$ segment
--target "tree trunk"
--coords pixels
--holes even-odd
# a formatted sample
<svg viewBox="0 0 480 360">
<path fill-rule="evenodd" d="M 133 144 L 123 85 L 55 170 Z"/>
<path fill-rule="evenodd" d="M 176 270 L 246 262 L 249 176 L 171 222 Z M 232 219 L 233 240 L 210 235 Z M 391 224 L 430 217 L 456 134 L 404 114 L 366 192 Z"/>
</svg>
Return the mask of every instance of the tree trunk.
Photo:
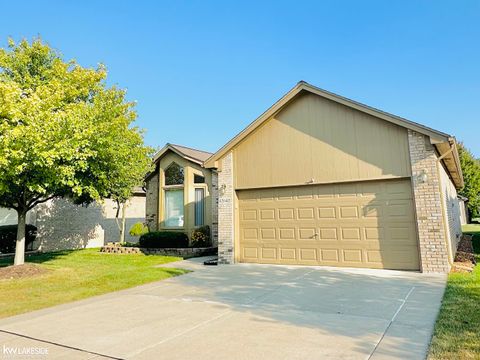
<svg viewBox="0 0 480 360">
<path fill-rule="evenodd" d="M 26 211 L 22 210 L 17 210 L 18 218 L 18 224 L 17 235 L 15 255 L 14 261 L 14 265 L 20 265 L 24 264 L 25 254 L 25 247 L 26 225 Z"/>
<path fill-rule="evenodd" d="M 126 219 L 126 214 L 127 202 L 126 202 L 122 204 L 122 215 L 120 233 L 120 243 L 123 244 L 125 243 L 125 237 Z"/>
</svg>

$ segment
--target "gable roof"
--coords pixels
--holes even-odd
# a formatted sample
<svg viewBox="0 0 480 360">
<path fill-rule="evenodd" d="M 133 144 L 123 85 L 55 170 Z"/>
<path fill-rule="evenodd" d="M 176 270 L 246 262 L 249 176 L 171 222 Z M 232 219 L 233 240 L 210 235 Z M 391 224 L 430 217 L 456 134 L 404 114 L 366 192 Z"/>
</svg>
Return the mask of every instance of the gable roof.
<svg viewBox="0 0 480 360">
<path fill-rule="evenodd" d="M 300 81 L 286 94 L 243 130 L 204 162 L 205 167 L 217 167 L 215 162 L 225 155 L 231 149 L 261 125 L 281 110 L 295 98 L 299 94 L 305 92 L 309 92 L 330 100 L 397 125 L 425 135 L 429 137 L 432 144 L 441 146 L 435 146 L 441 155 L 448 152 L 445 157 L 444 161 L 456 186 L 463 187 L 463 177 L 461 171 L 458 153 L 455 146 L 456 142 L 454 137 L 448 134 L 392 114 L 383 111 L 319 88 L 304 81 Z M 448 149 L 445 149 L 445 144 L 449 144 Z M 454 148 L 452 152 L 451 148 Z"/>
<path fill-rule="evenodd" d="M 161 158 L 166 152 L 170 150 L 176 153 L 180 156 L 188 160 L 203 166 L 204 162 L 213 155 L 212 153 L 180 145 L 167 143 L 164 147 L 155 154 L 153 160 L 155 162 Z"/>
</svg>

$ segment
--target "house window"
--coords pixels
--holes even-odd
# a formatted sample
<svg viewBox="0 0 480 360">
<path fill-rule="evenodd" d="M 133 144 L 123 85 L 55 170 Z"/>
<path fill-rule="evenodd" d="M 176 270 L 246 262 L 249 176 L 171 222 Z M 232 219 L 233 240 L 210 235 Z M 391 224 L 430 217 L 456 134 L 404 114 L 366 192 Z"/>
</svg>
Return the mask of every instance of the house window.
<svg viewBox="0 0 480 360">
<path fill-rule="evenodd" d="M 174 162 L 165 170 L 165 185 L 183 185 L 184 183 L 184 168 Z"/>
<path fill-rule="evenodd" d="M 202 188 L 196 188 L 195 191 L 195 226 L 200 226 L 204 225 L 205 209 L 205 190 Z"/>
<path fill-rule="evenodd" d="M 165 227 L 184 227 L 184 194 L 183 189 L 165 189 Z"/>
<path fill-rule="evenodd" d="M 194 183 L 197 184 L 205 183 L 205 177 L 200 175 L 194 174 Z"/>
</svg>

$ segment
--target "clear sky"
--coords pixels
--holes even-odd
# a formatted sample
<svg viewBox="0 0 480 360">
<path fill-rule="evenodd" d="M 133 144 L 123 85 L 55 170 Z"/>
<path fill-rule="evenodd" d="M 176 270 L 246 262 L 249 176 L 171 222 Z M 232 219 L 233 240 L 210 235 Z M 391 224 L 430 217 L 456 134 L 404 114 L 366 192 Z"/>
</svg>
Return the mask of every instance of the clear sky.
<svg viewBox="0 0 480 360">
<path fill-rule="evenodd" d="M 67 59 L 74 58 L 83 66 L 93 66 L 102 61 L 109 70 L 109 83 L 128 89 L 129 99 L 138 101 L 138 125 L 146 130 L 146 143 L 156 147 L 172 142 L 214 152 L 264 111 L 301 79 L 322 88 L 454 135 L 480 158 L 480 1 L 457 0 L 447 1 L 384 1 L 239 1 L 235 3 L 228 1 L 10 1 L 1 0 L 0 46 L 5 47 L 9 36 L 17 40 L 39 35 Z"/>
</svg>

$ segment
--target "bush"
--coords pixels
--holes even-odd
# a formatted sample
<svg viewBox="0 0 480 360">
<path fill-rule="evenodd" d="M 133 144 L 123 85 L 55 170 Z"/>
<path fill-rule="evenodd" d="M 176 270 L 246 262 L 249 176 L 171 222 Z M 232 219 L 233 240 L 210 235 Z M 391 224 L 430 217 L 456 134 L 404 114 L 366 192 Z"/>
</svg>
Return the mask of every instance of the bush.
<svg viewBox="0 0 480 360">
<path fill-rule="evenodd" d="M 139 246 L 143 248 L 181 248 L 188 247 L 188 238 L 186 234 L 182 232 L 168 231 L 157 231 L 153 232 L 149 232 L 141 236 L 139 240 Z"/>
<path fill-rule="evenodd" d="M 192 233 L 191 239 L 192 247 L 211 247 L 210 227 L 207 225 L 194 230 Z"/>
<path fill-rule="evenodd" d="M 129 231 L 129 234 L 132 236 L 140 236 L 145 234 L 149 232 L 149 231 L 148 227 L 144 225 L 145 224 L 138 222 L 140 223 L 134 223 L 136 224 L 132 225 Z"/>
<path fill-rule="evenodd" d="M 0 253 L 14 253 L 16 247 L 17 225 L 5 225 L 0 227 Z M 26 228 L 25 250 L 31 250 L 32 246 L 37 234 L 37 228 L 33 225 L 27 223 Z"/>
</svg>

